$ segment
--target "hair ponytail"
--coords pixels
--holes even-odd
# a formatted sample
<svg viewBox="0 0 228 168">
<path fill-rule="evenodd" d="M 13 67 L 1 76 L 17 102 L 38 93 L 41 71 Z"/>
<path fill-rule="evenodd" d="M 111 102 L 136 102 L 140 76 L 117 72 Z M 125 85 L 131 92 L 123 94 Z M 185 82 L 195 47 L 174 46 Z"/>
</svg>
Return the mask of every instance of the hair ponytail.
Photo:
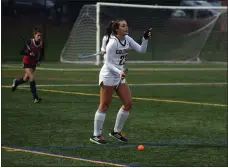
<svg viewBox="0 0 228 168">
<path fill-rule="evenodd" d="M 106 46 L 108 44 L 110 37 L 112 33 L 113 27 L 112 29 L 114 21 L 113 19 L 109 24 L 107 28 L 106 29 L 106 34 L 108 37 L 107 41 L 106 42 Z"/>
</svg>

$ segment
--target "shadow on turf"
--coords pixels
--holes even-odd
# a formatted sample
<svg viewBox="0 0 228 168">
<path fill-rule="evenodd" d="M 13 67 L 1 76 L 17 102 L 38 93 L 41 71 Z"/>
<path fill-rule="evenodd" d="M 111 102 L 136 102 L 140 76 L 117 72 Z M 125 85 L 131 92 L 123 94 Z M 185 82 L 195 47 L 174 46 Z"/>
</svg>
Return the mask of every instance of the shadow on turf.
<svg viewBox="0 0 228 168">
<path fill-rule="evenodd" d="M 183 147 L 202 148 L 226 148 L 228 147 L 227 142 L 228 144 L 228 140 L 212 140 L 210 141 L 201 141 L 183 142 L 164 142 L 146 143 L 125 143 L 127 144 L 119 143 L 111 143 L 104 145 L 87 145 L 71 146 L 67 146 L 61 147 L 62 146 L 48 147 L 46 148 L 50 149 L 68 149 L 87 148 L 113 148 L 132 147 L 136 147 L 139 145 L 143 145 L 149 147 L 161 147 L 170 146 Z"/>
<path fill-rule="evenodd" d="M 161 142 L 143 143 L 111 143 L 104 145 L 98 145 L 94 144 L 88 145 L 68 146 L 57 146 L 37 148 L 32 147 L 28 147 L 24 148 L 25 147 L 19 147 L 28 150 L 40 150 L 44 151 L 60 149 L 64 150 L 73 149 L 80 149 L 99 148 L 119 148 L 134 147 L 138 147 L 138 145 L 143 145 L 146 147 L 165 147 L 169 146 L 178 147 L 182 147 L 201 148 L 228 148 L 228 140 L 210 140 L 206 141 L 200 141 L 182 142 Z M 18 147 L 13 147 L 16 148 L 20 148 Z M 3 143 L 2 146 L 4 146 Z"/>
</svg>

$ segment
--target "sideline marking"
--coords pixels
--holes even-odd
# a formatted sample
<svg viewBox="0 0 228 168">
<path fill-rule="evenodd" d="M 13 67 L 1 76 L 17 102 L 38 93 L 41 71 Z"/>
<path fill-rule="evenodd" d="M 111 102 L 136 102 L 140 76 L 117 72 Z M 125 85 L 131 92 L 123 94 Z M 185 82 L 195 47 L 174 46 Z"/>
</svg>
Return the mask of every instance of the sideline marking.
<svg viewBox="0 0 228 168">
<path fill-rule="evenodd" d="M 120 164 L 108 162 L 96 160 L 84 159 L 84 158 L 69 156 L 65 156 L 57 154 L 54 154 L 46 152 L 35 151 L 26 149 L 15 148 L 11 147 L 2 146 L 3 149 L 8 150 L 20 152 L 25 152 L 35 154 L 46 156 L 56 157 L 58 158 L 69 159 L 79 161 L 89 162 L 91 163 L 100 164 L 112 166 L 125 167 L 130 165 L 128 165 Z"/>
<path fill-rule="evenodd" d="M 129 69 L 132 71 L 227 71 L 227 69 L 226 67 L 222 68 L 203 68 L 205 67 L 199 68 L 194 68 L 196 67 L 190 68 L 158 68 L 133 68 L 133 67 Z M 100 71 L 100 68 L 50 68 L 38 67 L 35 69 L 39 70 L 54 71 Z M 1 66 L 4 68 L 9 68 L 11 69 L 1 69 L 4 70 L 12 70 L 11 68 L 14 68 L 14 70 L 19 70 L 19 69 L 23 70 L 22 67 L 23 66 L 19 66 L 7 65 L 6 64 Z"/>
<path fill-rule="evenodd" d="M 172 100 L 165 99 L 149 98 L 133 97 L 131 98 L 134 100 L 138 100 L 149 101 L 160 102 L 177 103 L 184 104 L 201 105 L 207 106 L 222 107 L 228 107 L 228 105 L 224 104 L 204 103 L 206 102 L 192 102 L 188 101 Z M 76 92 L 72 92 L 59 90 L 45 89 L 39 89 L 39 91 L 49 92 L 54 93 L 59 93 L 66 94 L 77 95 L 90 96 L 94 96 L 98 97 L 101 95 L 92 93 Z M 10 86 L 6 86 L 4 85 L 1 87 L 6 88 L 10 88 Z M 118 98 L 118 96 L 114 96 L 112 97 Z M 27 89 L 25 88 L 20 88 L 23 89 Z"/>
<path fill-rule="evenodd" d="M 211 82 L 207 83 L 142 83 L 136 84 L 138 83 L 127 84 L 130 86 L 140 87 L 141 86 L 221 86 L 228 85 L 228 83 L 224 82 Z M 35 85 L 38 87 L 97 87 L 100 85 L 96 84 L 82 84 L 78 83 L 80 84 L 45 84 Z M 28 88 L 31 86 L 29 85 L 21 85 L 17 88 Z M 10 85 L 7 86 L 10 87 Z"/>
</svg>

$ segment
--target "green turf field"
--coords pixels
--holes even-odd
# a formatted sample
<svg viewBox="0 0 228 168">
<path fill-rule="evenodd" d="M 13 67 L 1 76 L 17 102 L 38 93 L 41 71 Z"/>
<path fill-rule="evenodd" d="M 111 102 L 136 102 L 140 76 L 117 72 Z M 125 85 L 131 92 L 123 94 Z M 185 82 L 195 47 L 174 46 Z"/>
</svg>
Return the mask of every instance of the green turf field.
<svg viewBox="0 0 228 168">
<path fill-rule="evenodd" d="M 228 166 L 227 154 L 227 67 L 223 65 L 149 65 L 141 66 L 130 65 L 127 80 L 130 85 L 133 97 L 133 108 L 123 131 L 129 139 L 129 143 L 125 144 L 117 142 L 108 136 L 108 132 L 113 129 L 116 115 L 121 103 L 119 99 L 114 95 L 113 101 L 108 112 L 104 126 L 103 135 L 110 144 L 103 146 L 92 144 L 89 140 L 93 130 L 93 118 L 99 102 L 99 94 L 98 79 L 99 67 L 68 64 L 44 64 L 36 71 L 36 80 L 39 94 L 44 100 L 39 104 L 33 104 L 32 97 L 27 84 L 12 93 L 10 87 L 13 78 L 19 78 L 24 74 L 19 64 L 2 65 L 2 85 L 1 89 L 2 93 L 2 130 L 1 138 L 2 148 L 1 162 L 2 166 L 46 166 L 50 167 L 65 166 L 149 166 L 153 167 L 160 166 L 195 166 L 199 167 L 208 166 Z M 145 151 L 137 151 L 137 146 L 141 144 L 145 146 Z"/>
</svg>

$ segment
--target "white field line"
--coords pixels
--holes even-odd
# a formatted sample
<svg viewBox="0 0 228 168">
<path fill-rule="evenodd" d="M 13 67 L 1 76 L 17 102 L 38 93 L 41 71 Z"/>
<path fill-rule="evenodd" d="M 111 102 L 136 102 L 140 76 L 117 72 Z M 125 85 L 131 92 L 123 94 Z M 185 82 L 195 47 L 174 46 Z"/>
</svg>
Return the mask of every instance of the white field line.
<svg viewBox="0 0 228 168">
<path fill-rule="evenodd" d="M 203 68 L 130 68 L 130 71 L 227 71 L 227 68 L 205 68 L 201 67 Z M 37 67 L 37 70 L 55 71 L 100 71 L 100 68 L 49 68 Z M 21 70 L 22 66 L 20 66 L 4 65 L 2 65 L 2 68 L 20 68 Z M 3 69 L 6 70 L 11 70 L 9 69 Z"/>
<path fill-rule="evenodd" d="M 228 84 L 224 82 L 215 82 L 213 83 L 155 83 L 139 84 L 129 84 L 127 85 L 135 87 L 146 86 L 223 86 Z M 43 84 L 44 85 L 40 84 L 42 85 L 35 85 L 38 87 L 97 87 L 100 85 L 96 84 L 45 84 L 47 85 Z M 29 85 L 21 85 L 19 87 L 24 88 L 28 88 L 31 86 Z M 12 86 L 8 86 L 6 87 L 10 87 Z"/>
</svg>

